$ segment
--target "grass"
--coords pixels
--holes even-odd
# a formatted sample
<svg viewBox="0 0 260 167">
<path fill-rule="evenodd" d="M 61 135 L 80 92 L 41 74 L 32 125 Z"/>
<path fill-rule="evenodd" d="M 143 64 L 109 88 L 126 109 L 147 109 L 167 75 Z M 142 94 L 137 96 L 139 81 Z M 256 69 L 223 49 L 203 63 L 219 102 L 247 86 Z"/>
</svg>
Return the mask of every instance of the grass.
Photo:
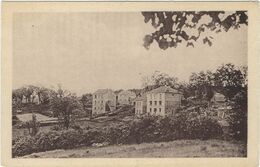
<svg viewBox="0 0 260 167">
<path fill-rule="evenodd" d="M 94 158 L 92 157 L 99 158 L 155 158 L 186 157 L 246 157 L 246 145 L 241 142 L 235 142 L 219 140 L 209 140 L 205 141 L 199 140 L 178 140 L 170 142 L 151 143 L 147 143 L 128 145 L 120 145 L 100 147 L 85 147 L 67 150 L 56 150 L 38 153 L 31 154 L 24 157 L 25 158 Z"/>
</svg>

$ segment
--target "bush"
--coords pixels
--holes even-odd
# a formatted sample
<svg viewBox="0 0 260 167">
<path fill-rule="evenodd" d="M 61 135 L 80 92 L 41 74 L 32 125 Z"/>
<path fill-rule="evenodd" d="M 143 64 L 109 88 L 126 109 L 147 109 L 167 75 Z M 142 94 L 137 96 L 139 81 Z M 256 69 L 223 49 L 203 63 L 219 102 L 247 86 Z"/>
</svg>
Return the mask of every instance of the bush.
<svg viewBox="0 0 260 167">
<path fill-rule="evenodd" d="M 44 133 L 40 133 L 35 136 L 35 140 L 36 150 L 38 152 L 42 151 L 46 151 L 56 149 L 60 147 L 57 146 L 57 142 L 61 139 L 59 139 L 60 135 L 59 132 L 55 131 L 49 131 L 51 132 Z"/>
<path fill-rule="evenodd" d="M 201 139 L 203 140 L 213 138 L 217 138 L 221 137 L 223 133 L 222 130 L 221 126 L 218 124 L 217 120 L 211 118 L 211 117 L 203 115 L 201 115 L 195 112 L 188 114 L 187 120 L 183 123 L 185 124 L 184 127 L 185 128 L 184 133 L 184 138 L 187 139 Z"/>
<path fill-rule="evenodd" d="M 33 153 L 34 152 L 39 152 L 57 149 L 66 149 L 73 148 L 77 146 L 82 145 L 84 140 L 84 135 L 78 131 L 74 130 L 70 129 L 72 130 L 60 131 L 52 131 L 44 133 L 38 133 L 36 136 L 32 137 L 23 137 L 13 141 L 12 152 L 13 157 L 17 156 L 21 156 Z"/>
<path fill-rule="evenodd" d="M 61 148 L 66 149 L 73 148 L 73 147 L 81 145 L 83 140 L 83 136 L 82 133 L 79 132 L 75 130 L 71 129 L 70 130 L 62 131 L 58 139 L 56 144 L 57 148 Z"/>
<path fill-rule="evenodd" d="M 111 127 L 107 129 L 106 130 L 104 136 L 105 134 L 105 142 L 107 142 L 111 144 L 122 144 L 129 143 L 128 139 L 130 131 L 130 130 L 129 126 L 128 126 L 124 124 L 120 124 L 114 127 Z"/>
<path fill-rule="evenodd" d="M 12 155 L 13 157 L 26 155 L 35 152 L 35 147 L 34 142 L 35 144 L 35 139 L 33 137 L 29 136 L 28 137 L 24 137 L 20 138 L 17 139 L 12 146 Z"/>
<path fill-rule="evenodd" d="M 130 124 L 120 123 L 105 129 L 83 129 L 78 126 L 72 127 L 75 129 L 56 131 L 52 131 L 45 133 L 39 133 L 33 137 L 25 137 L 13 141 L 13 156 L 21 156 L 35 152 L 59 149 L 68 149 L 80 146 L 90 146 L 95 143 L 123 144 L 127 144 L 149 142 L 153 142 L 170 141 L 178 139 L 202 139 L 219 138 L 222 134 L 222 130 L 217 121 L 208 116 L 205 116 L 195 112 L 190 113 L 188 112 L 179 112 L 176 116 L 163 118 L 151 117 L 145 117 L 141 119 L 132 121 Z"/>
</svg>

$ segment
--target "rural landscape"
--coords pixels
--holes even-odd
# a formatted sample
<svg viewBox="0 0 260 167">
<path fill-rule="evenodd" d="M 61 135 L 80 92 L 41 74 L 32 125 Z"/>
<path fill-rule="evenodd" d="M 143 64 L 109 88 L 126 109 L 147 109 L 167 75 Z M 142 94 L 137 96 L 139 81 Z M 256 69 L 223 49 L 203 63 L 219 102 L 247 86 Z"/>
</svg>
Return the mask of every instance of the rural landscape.
<svg viewBox="0 0 260 167">
<path fill-rule="evenodd" d="M 122 158 L 199 157 L 247 157 L 247 90 L 248 86 L 247 73 L 247 11 L 226 12 L 222 11 L 179 11 L 177 12 L 147 12 L 102 14 L 98 13 L 78 14 L 33 14 L 15 14 L 14 19 L 15 38 L 14 55 L 14 75 L 12 95 L 12 158 L 91 158 L 104 157 Z M 81 22 L 86 19 L 92 20 L 86 23 Z"/>
</svg>

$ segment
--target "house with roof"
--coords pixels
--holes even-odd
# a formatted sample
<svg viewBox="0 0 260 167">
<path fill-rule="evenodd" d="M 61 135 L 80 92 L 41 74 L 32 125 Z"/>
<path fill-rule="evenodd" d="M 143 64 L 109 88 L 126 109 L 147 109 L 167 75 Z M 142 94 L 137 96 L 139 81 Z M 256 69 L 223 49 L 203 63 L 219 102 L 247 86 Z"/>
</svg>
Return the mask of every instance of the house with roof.
<svg viewBox="0 0 260 167">
<path fill-rule="evenodd" d="M 110 89 L 100 89 L 93 93 L 92 99 L 93 97 L 92 106 L 92 114 L 95 115 L 101 114 L 105 113 L 110 112 L 116 109 L 116 94 Z"/>
<path fill-rule="evenodd" d="M 172 88 L 168 86 L 161 86 L 146 93 L 147 113 L 147 115 L 160 116 L 166 116 L 173 115 L 177 109 L 181 106 L 181 102 L 183 98 L 183 94 L 177 90 Z"/>
<path fill-rule="evenodd" d="M 132 104 L 133 99 L 137 96 L 136 95 L 134 92 L 126 90 L 123 90 L 119 92 L 117 96 L 117 100 L 119 101 L 117 101 L 119 105 L 128 105 Z"/>
<path fill-rule="evenodd" d="M 135 115 L 137 116 L 146 115 L 147 109 L 147 102 L 146 95 L 141 95 L 143 96 L 139 96 L 134 99 L 135 105 Z"/>
</svg>

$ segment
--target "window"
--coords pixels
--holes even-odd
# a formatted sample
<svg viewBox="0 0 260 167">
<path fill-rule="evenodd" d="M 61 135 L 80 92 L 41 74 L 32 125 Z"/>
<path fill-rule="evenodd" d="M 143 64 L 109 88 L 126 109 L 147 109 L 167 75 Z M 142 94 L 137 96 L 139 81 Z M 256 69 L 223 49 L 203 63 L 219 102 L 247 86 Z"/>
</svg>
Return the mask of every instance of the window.
<svg viewBox="0 0 260 167">
<path fill-rule="evenodd" d="M 154 112 L 158 111 L 157 110 L 157 108 L 154 108 Z"/>
<path fill-rule="evenodd" d="M 152 105 L 152 101 L 150 101 L 150 105 Z"/>
<path fill-rule="evenodd" d="M 154 101 L 154 104 L 157 105 L 157 101 Z"/>
<path fill-rule="evenodd" d="M 95 98 L 97 98 L 97 95 L 95 95 Z"/>
<path fill-rule="evenodd" d="M 159 98 L 161 99 L 162 95 L 163 94 L 159 94 Z"/>
<path fill-rule="evenodd" d="M 159 112 L 161 112 L 161 108 L 159 108 Z"/>
<path fill-rule="evenodd" d="M 152 112 L 152 108 L 150 108 L 150 112 Z"/>
<path fill-rule="evenodd" d="M 162 105 L 162 101 L 159 101 L 159 105 Z"/>
<path fill-rule="evenodd" d="M 94 110 L 96 110 L 96 107 L 94 107 Z"/>
</svg>

